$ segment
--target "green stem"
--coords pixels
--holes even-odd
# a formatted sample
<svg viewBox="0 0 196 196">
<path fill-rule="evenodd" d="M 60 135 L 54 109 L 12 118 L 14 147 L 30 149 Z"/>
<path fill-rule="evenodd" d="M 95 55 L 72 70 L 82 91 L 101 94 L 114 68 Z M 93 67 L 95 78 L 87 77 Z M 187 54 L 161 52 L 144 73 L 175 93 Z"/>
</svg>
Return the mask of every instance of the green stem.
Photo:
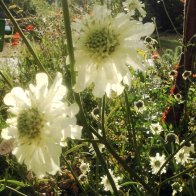
<svg viewBox="0 0 196 196">
<path fill-rule="evenodd" d="M 135 134 L 134 122 L 133 122 L 131 114 L 130 109 L 128 98 L 128 96 L 126 90 L 124 91 L 125 99 L 126 112 L 127 122 L 127 127 L 129 135 L 129 139 L 130 138 L 132 137 L 133 141 L 133 145 L 132 145 L 134 148 L 136 152 L 137 147 L 136 132 Z M 132 130 L 132 134 L 131 132 Z"/>
<path fill-rule="evenodd" d="M 0 69 L 0 74 L 4 81 L 8 84 L 11 89 L 13 86 L 9 80 L 7 78 L 2 72 Z"/>
<path fill-rule="evenodd" d="M 102 99 L 101 115 L 101 128 L 103 137 L 106 138 L 105 127 L 105 108 L 106 100 L 106 96 L 104 95 Z"/>
<path fill-rule="evenodd" d="M 25 194 L 9 186 L 6 186 L 6 188 L 12 191 L 17 193 L 18 195 L 27 196 L 29 196 Z"/>
<path fill-rule="evenodd" d="M 106 163 L 101 153 L 100 152 L 99 148 L 98 147 L 95 143 L 92 143 L 93 147 L 100 162 L 103 168 L 106 173 L 108 180 L 110 184 L 111 185 L 114 192 L 114 195 L 116 196 L 120 195 L 118 193 L 118 191 L 115 184 L 113 179 L 109 171 Z"/>
<path fill-rule="evenodd" d="M 30 53 L 31 53 L 35 60 L 40 70 L 43 71 L 48 74 L 49 78 L 50 77 L 47 71 L 40 61 L 38 57 L 35 52 L 30 43 L 24 34 L 17 22 L 7 7 L 3 1 L 4 0 L 0 0 L 0 5 L 5 13 L 6 13 L 6 15 L 10 20 L 13 24 L 15 28 L 19 33 L 27 47 Z"/>
<path fill-rule="evenodd" d="M 70 165 L 66 159 L 64 155 L 62 155 L 63 159 L 64 159 L 65 163 L 66 164 L 68 168 L 71 172 L 76 182 L 81 189 L 83 193 L 83 194 L 87 196 L 87 195 L 83 187 L 79 181 L 75 173 Z"/>
<path fill-rule="evenodd" d="M 161 186 L 169 181 L 173 180 L 186 173 L 191 171 L 196 168 L 196 165 L 193 165 L 193 166 L 175 175 L 169 178 L 168 178 L 160 183 L 158 186 L 158 187 L 162 187 Z"/>
<path fill-rule="evenodd" d="M 75 76 L 74 67 L 75 61 L 73 45 L 71 29 L 70 17 L 69 10 L 68 0 L 62 0 L 63 14 L 64 18 L 64 22 L 66 34 L 67 40 L 67 46 L 69 57 L 70 63 L 71 79 L 71 84 L 73 88 L 74 85 L 76 80 Z"/>
</svg>

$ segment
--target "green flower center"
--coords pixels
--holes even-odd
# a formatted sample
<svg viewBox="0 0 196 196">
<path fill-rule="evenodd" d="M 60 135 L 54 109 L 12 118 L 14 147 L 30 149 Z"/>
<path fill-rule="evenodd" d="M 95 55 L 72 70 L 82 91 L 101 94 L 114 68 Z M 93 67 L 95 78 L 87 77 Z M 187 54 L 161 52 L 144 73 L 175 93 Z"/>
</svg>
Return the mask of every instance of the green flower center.
<svg viewBox="0 0 196 196">
<path fill-rule="evenodd" d="M 161 165 L 160 161 L 155 161 L 154 165 L 159 168 Z"/>
<path fill-rule="evenodd" d="M 43 114 L 40 113 L 37 108 L 32 108 L 30 109 L 26 109 L 22 111 L 19 115 L 18 119 L 17 120 L 17 126 L 19 133 L 19 137 L 31 139 L 33 139 L 39 136 L 42 128 L 44 127 L 44 118 Z"/>
<path fill-rule="evenodd" d="M 99 30 L 93 32 L 89 35 L 85 44 L 85 45 L 92 54 L 97 56 L 98 57 L 104 58 L 106 57 L 115 51 L 116 48 L 119 44 L 118 37 L 112 30 L 104 29 L 106 28 Z"/>
<path fill-rule="evenodd" d="M 179 157 L 181 160 L 184 159 L 184 153 L 179 153 Z"/>
</svg>

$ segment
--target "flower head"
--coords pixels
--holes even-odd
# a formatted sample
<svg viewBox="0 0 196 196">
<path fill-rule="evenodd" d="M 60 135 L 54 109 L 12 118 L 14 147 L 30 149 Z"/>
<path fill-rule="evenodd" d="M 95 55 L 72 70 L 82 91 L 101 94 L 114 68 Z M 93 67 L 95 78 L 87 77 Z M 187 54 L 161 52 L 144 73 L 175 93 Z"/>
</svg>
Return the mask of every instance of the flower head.
<svg viewBox="0 0 196 196">
<path fill-rule="evenodd" d="M 161 133 L 163 130 L 163 129 L 159 122 L 158 123 L 154 123 L 150 125 L 150 129 L 153 135 L 157 135 Z"/>
<path fill-rule="evenodd" d="M 178 73 L 178 71 L 174 70 L 173 70 L 169 72 L 169 76 L 173 81 L 175 79 Z"/>
<path fill-rule="evenodd" d="M 192 71 L 187 71 L 187 70 L 183 72 L 182 76 L 184 80 L 186 80 L 192 75 Z"/>
<path fill-rule="evenodd" d="M 77 73 L 76 83 L 73 89 L 77 92 L 81 92 L 93 83 L 93 94 L 97 97 L 101 97 L 106 93 L 109 98 L 114 91 L 118 96 L 123 92 L 124 88 L 123 84 L 130 85 L 130 73 L 126 63 L 137 69 L 143 70 L 144 68 L 141 57 L 136 51 L 140 49 L 145 49 L 145 45 L 141 39 L 141 37 L 149 35 L 154 31 L 154 25 L 151 23 L 141 24 L 143 23 L 133 20 L 129 21 L 129 16 L 123 13 L 119 13 L 115 18 L 111 17 L 111 11 L 106 8 L 106 6 L 101 6 L 95 5 L 91 15 L 86 15 L 80 20 L 73 23 L 74 38 L 75 44 L 75 53 L 76 61 L 75 65 Z"/>
<path fill-rule="evenodd" d="M 12 153 L 16 156 L 18 162 L 26 164 L 28 170 L 32 170 L 39 179 L 49 173 L 53 175 L 60 169 L 59 166 L 60 164 L 59 159 L 61 152 L 61 143 L 68 137 L 77 138 L 81 138 L 81 127 L 77 126 L 75 115 L 78 111 L 78 108 L 76 104 L 69 106 L 62 101 L 63 97 L 66 95 L 67 89 L 62 83 L 62 75 L 58 73 L 52 85 L 48 89 L 48 76 L 44 73 L 38 73 L 36 76 L 36 85 L 30 84 L 28 90 L 23 90 L 22 88 L 18 87 L 13 88 L 4 98 L 4 103 L 9 106 L 10 106 L 9 111 L 13 116 L 7 120 L 8 127 L 2 130 L 1 135 L 5 140 L 14 139 L 13 149 Z"/>
<path fill-rule="evenodd" d="M 179 182 L 175 182 L 171 185 L 173 190 L 172 195 L 173 196 L 177 194 L 177 192 L 182 192 L 183 188 L 182 184 L 179 183 Z"/>
<path fill-rule="evenodd" d="M 181 165 L 185 166 L 185 164 L 189 162 L 190 155 L 189 152 L 188 152 L 183 148 L 181 148 L 175 155 L 174 157 L 176 161 L 177 164 L 181 164 Z"/>
<path fill-rule="evenodd" d="M 85 174 L 89 172 L 90 170 L 90 164 L 88 163 L 84 163 L 84 161 L 82 161 L 80 167 L 79 167 L 83 175 L 84 174 Z"/>
<path fill-rule="evenodd" d="M 105 176 L 101 177 L 102 181 L 101 180 L 101 184 L 103 184 L 105 192 L 106 191 L 114 192 L 113 191 L 112 186 L 111 186 L 109 181 L 107 175 L 103 175 Z M 110 174 L 113 179 L 114 182 L 116 186 L 116 187 L 118 191 L 120 187 L 118 183 L 121 178 L 119 177 L 115 177 L 112 170 L 110 168 L 109 170 Z"/>
<path fill-rule="evenodd" d="M 157 152 L 155 157 L 150 157 L 150 163 L 152 170 L 152 174 L 157 174 L 160 169 L 166 160 L 165 161 L 165 156 L 164 154 L 160 156 L 159 152 L 158 154 Z M 160 173 L 163 174 L 161 173 L 166 173 L 166 168 L 164 167 L 161 171 Z"/>
<path fill-rule="evenodd" d="M 140 101 L 134 102 L 134 108 L 137 114 L 138 113 L 143 113 L 146 109 L 146 108 L 143 101 L 142 100 L 138 100 Z"/>
<path fill-rule="evenodd" d="M 141 16 L 144 17 L 146 16 L 146 11 L 144 10 L 144 6 L 145 7 L 143 3 L 142 3 L 138 0 L 125 0 L 127 1 L 123 2 L 123 7 L 124 5 L 125 10 L 129 12 L 131 16 L 135 15 L 135 12 L 138 11 Z"/>
</svg>

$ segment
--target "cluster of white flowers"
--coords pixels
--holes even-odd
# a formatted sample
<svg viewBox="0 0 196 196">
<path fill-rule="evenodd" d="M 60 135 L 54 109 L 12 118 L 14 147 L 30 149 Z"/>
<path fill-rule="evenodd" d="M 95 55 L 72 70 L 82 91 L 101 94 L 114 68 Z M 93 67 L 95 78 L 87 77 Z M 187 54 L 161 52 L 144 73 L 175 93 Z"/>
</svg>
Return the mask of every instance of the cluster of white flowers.
<svg viewBox="0 0 196 196">
<path fill-rule="evenodd" d="M 10 106 L 9 111 L 13 116 L 7 120 L 8 127 L 2 130 L 1 135 L 3 139 L 7 140 L 14 139 L 12 152 L 16 157 L 19 163 L 24 163 L 27 167 L 27 169 L 33 171 L 38 178 L 42 178 L 48 173 L 53 175 L 60 170 L 60 162 L 59 158 L 61 154 L 61 146 L 67 137 L 76 138 L 81 138 L 81 127 L 76 125 L 76 120 L 75 116 L 78 112 L 78 106 L 75 104 L 69 106 L 61 100 L 66 95 L 67 91 L 66 87 L 62 83 L 62 75 L 58 72 L 52 85 L 48 89 L 48 76 L 44 73 L 38 73 L 36 76 L 36 85 L 30 84 L 28 90 L 23 90 L 22 88 L 18 87 L 13 88 L 10 93 L 7 94 L 4 99 L 4 103 L 8 106 Z"/>
<path fill-rule="evenodd" d="M 130 86 L 131 78 L 129 69 L 127 64 L 136 69 L 144 70 L 145 67 L 140 56 L 137 51 L 146 49 L 144 43 L 140 38 L 150 35 L 154 30 L 154 23 L 144 23 L 134 20 L 130 20 L 130 16 L 124 13 L 120 13 L 115 17 L 111 17 L 111 12 L 104 4 L 103 6 L 95 5 L 91 14 L 87 14 L 80 20 L 73 23 L 75 54 L 76 59 L 75 68 L 77 73 L 76 84 L 73 89 L 77 92 L 81 92 L 86 88 L 93 85 L 93 95 L 97 97 L 101 97 L 106 93 L 109 98 L 114 91 L 119 96 L 124 90 L 124 85 Z"/>
</svg>

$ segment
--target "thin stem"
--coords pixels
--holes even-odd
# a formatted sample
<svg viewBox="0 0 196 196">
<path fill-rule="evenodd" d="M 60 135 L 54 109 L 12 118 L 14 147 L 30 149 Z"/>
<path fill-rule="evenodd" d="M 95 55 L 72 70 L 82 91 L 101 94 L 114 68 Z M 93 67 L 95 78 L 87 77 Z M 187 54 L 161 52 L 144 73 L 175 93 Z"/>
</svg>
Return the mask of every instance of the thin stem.
<svg viewBox="0 0 196 196">
<path fill-rule="evenodd" d="M 6 188 L 12 191 L 17 193 L 18 195 L 27 196 L 29 196 L 11 187 L 6 185 Z"/>
<path fill-rule="evenodd" d="M 129 134 L 129 138 L 131 135 L 133 139 L 133 145 L 134 149 L 137 149 L 137 143 L 135 130 L 134 125 L 134 121 L 133 123 L 130 111 L 128 96 L 126 91 L 124 91 L 125 99 L 126 113 L 127 119 L 128 123 L 127 121 L 127 126 Z M 132 130 L 132 134 L 131 132 Z"/>
<path fill-rule="evenodd" d="M 170 17 L 165 4 L 164 0 L 162 0 L 164 9 L 167 16 L 169 20 L 177 35 L 181 36 L 181 35 L 177 30 L 172 20 L 171 21 L 171 17 Z"/>
<path fill-rule="evenodd" d="M 160 187 L 167 182 L 173 180 L 186 173 L 191 171 L 196 168 L 196 165 L 193 165 L 193 166 L 175 175 L 169 178 L 168 178 L 160 183 L 158 186 L 159 187 Z"/>
<path fill-rule="evenodd" d="M 45 68 L 40 61 L 37 55 L 32 47 L 30 43 L 26 37 L 18 24 L 16 20 L 11 13 L 3 1 L 4 0 L 0 0 L 0 5 L 3 9 L 3 10 L 6 14 L 9 19 L 10 19 L 13 24 L 15 28 L 18 32 L 22 38 L 30 53 L 31 53 L 35 60 L 40 70 L 45 72 L 50 78 L 50 76 Z"/>
<path fill-rule="evenodd" d="M 71 172 L 76 182 L 81 189 L 83 193 L 83 194 L 87 196 L 87 195 L 83 187 L 79 181 L 75 173 L 70 165 L 66 159 L 64 155 L 62 155 L 63 159 L 64 159 L 65 163 L 66 164 L 68 168 Z"/>
<path fill-rule="evenodd" d="M 105 127 L 105 108 L 106 100 L 106 96 L 104 95 L 102 99 L 101 115 L 101 128 L 103 137 L 106 138 Z"/>
<path fill-rule="evenodd" d="M 72 87 L 74 86 L 76 78 L 75 77 L 74 67 L 75 61 L 73 45 L 71 29 L 70 17 L 69 10 L 68 0 L 62 0 L 63 14 L 64 18 L 64 22 L 66 34 L 67 40 L 67 46 L 69 57 L 70 63 L 71 79 L 71 83 Z"/>
<path fill-rule="evenodd" d="M 111 185 L 114 192 L 114 195 L 118 196 L 118 194 L 119 196 L 118 191 L 115 184 L 113 179 L 109 171 L 106 163 L 101 153 L 100 152 L 99 148 L 98 147 L 95 143 L 92 143 L 93 147 L 100 162 L 104 170 L 105 171 L 110 184 Z"/>
</svg>

